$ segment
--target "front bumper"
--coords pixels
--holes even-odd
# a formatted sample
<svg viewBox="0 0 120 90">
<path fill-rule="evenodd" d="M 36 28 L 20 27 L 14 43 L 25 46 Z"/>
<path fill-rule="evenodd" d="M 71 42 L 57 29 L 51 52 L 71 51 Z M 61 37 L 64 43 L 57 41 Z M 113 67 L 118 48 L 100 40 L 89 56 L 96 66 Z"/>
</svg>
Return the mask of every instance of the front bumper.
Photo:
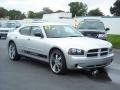
<svg viewBox="0 0 120 90">
<path fill-rule="evenodd" d="M 99 57 L 85 57 L 75 56 L 71 55 L 70 57 L 70 54 L 66 60 L 67 64 L 67 68 L 70 69 L 79 69 L 84 68 L 88 69 L 99 68 L 104 67 L 110 64 L 113 60 L 114 54 L 108 54 L 110 55 Z"/>
</svg>

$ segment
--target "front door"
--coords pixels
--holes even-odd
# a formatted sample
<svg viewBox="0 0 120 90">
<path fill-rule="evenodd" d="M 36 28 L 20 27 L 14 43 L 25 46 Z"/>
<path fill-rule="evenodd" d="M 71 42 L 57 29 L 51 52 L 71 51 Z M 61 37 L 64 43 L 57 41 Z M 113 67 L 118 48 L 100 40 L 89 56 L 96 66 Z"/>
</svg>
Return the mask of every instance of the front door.
<svg viewBox="0 0 120 90">
<path fill-rule="evenodd" d="M 45 43 L 45 38 L 39 36 L 35 36 L 35 33 L 41 33 L 39 34 L 43 35 L 41 28 L 38 26 L 32 26 L 31 28 L 31 32 L 30 36 L 29 40 L 30 38 L 29 42 L 30 40 L 29 45 L 29 49 L 33 58 L 34 56 L 37 60 L 38 59 L 46 61 L 47 59 L 48 54 L 47 56 L 48 53 L 46 53 L 48 47 L 47 46 L 46 41 Z"/>
</svg>

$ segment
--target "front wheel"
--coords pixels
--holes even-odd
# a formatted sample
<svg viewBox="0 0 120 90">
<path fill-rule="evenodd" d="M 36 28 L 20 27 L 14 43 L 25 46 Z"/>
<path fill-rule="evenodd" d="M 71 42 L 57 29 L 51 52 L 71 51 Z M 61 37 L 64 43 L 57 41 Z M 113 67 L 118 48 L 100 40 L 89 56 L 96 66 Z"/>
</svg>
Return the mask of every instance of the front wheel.
<svg viewBox="0 0 120 90">
<path fill-rule="evenodd" d="M 15 61 L 19 60 L 20 57 L 17 52 L 16 46 L 12 41 L 9 45 L 8 49 L 8 53 L 11 60 Z"/>
<path fill-rule="evenodd" d="M 64 55 L 61 51 L 56 49 L 57 50 L 53 50 L 50 55 L 49 61 L 51 70 L 54 72 L 52 73 L 59 74 L 64 74 L 67 70 L 66 65 L 66 61 Z"/>
</svg>

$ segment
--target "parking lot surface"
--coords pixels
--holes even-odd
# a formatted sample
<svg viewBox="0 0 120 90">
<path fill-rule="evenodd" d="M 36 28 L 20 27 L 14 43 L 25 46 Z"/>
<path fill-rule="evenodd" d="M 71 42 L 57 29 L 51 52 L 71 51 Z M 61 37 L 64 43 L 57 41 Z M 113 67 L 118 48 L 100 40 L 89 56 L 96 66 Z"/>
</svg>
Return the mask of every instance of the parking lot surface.
<svg viewBox="0 0 120 90">
<path fill-rule="evenodd" d="M 0 90 L 120 90 L 120 50 L 114 49 L 115 55 L 114 62 L 104 70 L 100 71 L 96 74 L 95 75 L 91 74 L 91 72 L 83 70 L 75 71 L 70 71 L 65 75 L 56 75 L 51 72 L 47 63 L 39 62 L 35 60 L 22 57 L 21 60 L 17 61 L 11 61 L 8 56 L 6 40 L 0 40 Z"/>
</svg>

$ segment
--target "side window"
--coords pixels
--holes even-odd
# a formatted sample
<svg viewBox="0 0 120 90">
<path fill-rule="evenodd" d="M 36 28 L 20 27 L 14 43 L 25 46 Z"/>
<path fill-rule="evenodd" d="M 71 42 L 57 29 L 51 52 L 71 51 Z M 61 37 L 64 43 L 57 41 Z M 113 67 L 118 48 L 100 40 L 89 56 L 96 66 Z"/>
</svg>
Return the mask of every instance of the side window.
<svg viewBox="0 0 120 90">
<path fill-rule="evenodd" d="M 19 32 L 21 33 L 19 34 L 26 35 L 30 35 L 30 31 L 31 27 L 27 26 L 28 27 L 23 27 L 22 30 L 21 28 Z"/>
<path fill-rule="evenodd" d="M 33 26 L 31 29 L 31 36 L 35 36 L 36 33 L 41 33 L 42 35 L 42 32 L 39 26 Z"/>
</svg>

